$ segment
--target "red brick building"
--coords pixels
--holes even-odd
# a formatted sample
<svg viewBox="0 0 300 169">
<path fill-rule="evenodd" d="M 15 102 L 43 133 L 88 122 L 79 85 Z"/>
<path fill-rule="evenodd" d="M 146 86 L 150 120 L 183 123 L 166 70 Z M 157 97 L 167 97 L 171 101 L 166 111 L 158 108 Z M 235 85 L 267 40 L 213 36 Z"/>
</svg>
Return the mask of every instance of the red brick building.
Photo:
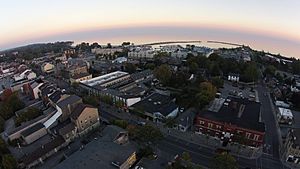
<svg viewBox="0 0 300 169">
<path fill-rule="evenodd" d="M 260 103 L 254 102 L 247 99 L 233 98 L 224 99 L 222 105 L 218 111 L 210 111 L 200 112 L 195 119 L 195 123 L 196 133 L 206 134 L 211 136 L 216 137 L 222 140 L 224 145 L 231 142 L 237 142 L 246 145 L 255 147 L 259 147 L 263 145 L 265 132 L 265 127 L 264 123 L 260 122 Z"/>
</svg>

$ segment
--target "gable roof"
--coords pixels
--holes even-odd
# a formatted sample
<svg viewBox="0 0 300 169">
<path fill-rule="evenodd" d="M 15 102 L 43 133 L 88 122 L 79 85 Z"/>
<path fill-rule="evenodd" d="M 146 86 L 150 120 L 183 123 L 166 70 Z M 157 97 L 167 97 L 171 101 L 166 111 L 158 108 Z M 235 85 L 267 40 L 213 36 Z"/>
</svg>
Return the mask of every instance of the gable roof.
<svg viewBox="0 0 300 169">
<path fill-rule="evenodd" d="M 24 156 L 21 160 L 25 165 L 29 165 L 30 164 L 36 160 L 37 160 L 41 157 L 48 153 L 54 149 L 60 146 L 65 142 L 62 136 L 59 136 L 44 145 L 38 148 L 27 156 Z"/>
<path fill-rule="evenodd" d="M 132 107 L 138 110 L 141 110 L 151 114 L 157 113 L 158 112 L 165 116 L 167 116 L 168 115 L 178 107 L 175 103 L 171 98 L 170 96 L 163 95 L 158 93 L 154 93 L 149 96 L 141 101 L 134 104 Z"/>
<path fill-rule="evenodd" d="M 57 106 L 58 106 L 63 109 L 64 108 L 68 105 L 79 101 L 80 99 L 81 101 L 81 97 L 80 97 L 76 95 L 70 95 L 70 96 L 64 99 L 59 102 L 58 102 Z"/>
<path fill-rule="evenodd" d="M 79 117 L 86 107 L 87 108 L 96 108 L 90 105 L 84 104 L 80 103 L 82 104 L 78 104 L 71 115 L 71 118 L 76 119 Z"/>
<path fill-rule="evenodd" d="M 42 123 L 37 123 L 37 124 L 27 129 L 22 132 L 21 133 L 22 136 L 26 137 L 45 127 Z"/>
</svg>

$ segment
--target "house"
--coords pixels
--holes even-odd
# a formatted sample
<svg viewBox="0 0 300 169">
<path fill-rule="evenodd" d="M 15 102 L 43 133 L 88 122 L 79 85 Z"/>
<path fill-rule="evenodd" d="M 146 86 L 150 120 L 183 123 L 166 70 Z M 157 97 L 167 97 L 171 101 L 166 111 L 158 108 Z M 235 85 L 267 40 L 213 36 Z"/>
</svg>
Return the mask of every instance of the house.
<svg viewBox="0 0 300 169">
<path fill-rule="evenodd" d="M 116 126 L 110 126 L 105 127 L 102 132 L 102 136 L 92 141 L 88 144 L 80 151 L 78 151 L 71 155 L 65 160 L 59 164 L 53 169 L 65 169 L 69 168 L 78 169 L 129 169 L 134 165 L 137 160 L 136 151 L 137 153 L 137 147 L 128 140 L 128 134 L 125 130 L 120 128 Z"/>
<path fill-rule="evenodd" d="M 193 109 L 187 109 L 187 110 L 181 113 L 179 113 L 178 117 L 174 120 L 176 121 L 175 125 L 175 128 L 179 130 L 180 131 L 185 132 L 193 126 L 193 122 L 195 118 L 196 114 L 196 111 Z"/>
<path fill-rule="evenodd" d="M 27 155 L 27 154 L 22 157 L 19 161 L 19 164 L 21 168 L 25 168 L 27 169 L 32 168 L 35 166 L 43 163 L 45 159 L 49 158 L 51 156 L 56 153 L 63 147 L 67 145 L 63 137 L 59 136 L 57 137 L 54 138 L 54 139 L 38 148 L 31 153 Z"/>
<path fill-rule="evenodd" d="M 228 81 L 237 82 L 239 82 L 240 78 L 240 75 L 239 74 L 231 73 L 229 74 L 228 75 Z"/>
<path fill-rule="evenodd" d="M 177 116 L 178 112 L 178 107 L 175 103 L 175 100 L 171 99 L 170 96 L 164 95 L 157 93 L 153 93 L 144 99 L 132 105 L 132 106 L 129 108 L 135 112 L 140 113 L 146 117 L 154 121 L 155 122 L 162 122 L 168 118 L 174 118 Z"/>
<path fill-rule="evenodd" d="M 291 106 L 283 101 L 277 101 L 279 100 L 275 101 L 275 105 L 278 107 L 288 108 Z"/>
<path fill-rule="evenodd" d="M 71 95 L 62 100 L 57 103 L 56 107 L 57 111 L 61 112 L 62 116 L 61 114 L 60 119 L 61 122 L 65 120 L 70 117 L 70 116 L 75 109 L 79 103 L 82 103 L 82 99 L 78 96 L 74 95 Z"/>
<path fill-rule="evenodd" d="M 38 99 L 39 97 L 39 95 L 41 92 L 39 88 L 39 87 L 43 85 L 43 83 L 34 82 L 30 84 L 29 93 L 31 98 L 34 99 Z"/>
<path fill-rule="evenodd" d="M 42 123 L 38 123 L 33 126 L 21 132 L 22 139 L 24 140 L 26 144 L 30 144 L 35 141 L 47 134 L 47 132 L 45 127 Z"/>
<path fill-rule="evenodd" d="M 41 71 L 45 73 L 50 73 L 54 71 L 55 66 L 53 64 L 46 62 L 47 63 L 43 63 L 41 66 Z"/>
<path fill-rule="evenodd" d="M 142 47 L 138 47 L 134 49 L 133 50 L 128 52 L 128 58 L 133 59 L 153 59 L 156 53 L 151 47 L 146 47 L 140 48 Z"/>
<path fill-rule="evenodd" d="M 14 75 L 13 79 L 14 79 L 15 82 L 18 81 L 26 79 L 27 80 L 31 80 L 37 77 L 36 74 L 37 73 L 35 73 L 30 69 L 28 69 L 23 72 L 19 74 Z"/>
<path fill-rule="evenodd" d="M 68 142 L 69 142 L 73 140 L 77 137 L 77 127 L 73 124 L 75 123 L 70 122 L 68 123 L 64 126 L 58 130 L 59 135 L 61 135 L 67 143 Z"/>
<path fill-rule="evenodd" d="M 235 142 L 253 147 L 261 147 L 263 144 L 265 132 L 265 124 L 260 121 L 260 103 L 253 101 L 251 101 L 245 98 L 228 97 L 219 107 L 213 110 L 207 110 L 199 113 L 196 117 L 194 121 L 194 126 L 197 134 L 202 134 L 207 135 L 218 138 L 226 145 L 231 142 Z"/>
<path fill-rule="evenodd" d="M 86 73 L 79 73 L 81 74 L 77 74 L 70 76 L 70 82 L 71 84 L 78 83 L 81 81 L 92 79 L 92 74 Z"/>
<path fill-rule="evenodd" d="M 60 71 L 63 78 L 64 77 L 66 79 L 70 79 L 70 77 L 80 74 L 83 74 L 88 73 L 88 66 L 87 62 L 86 62 L 82 60 L 69 60 L 67 64 L 66 65 L 62 67 Z"/>
<path fill-rule="evenodd" d="M 123 50 L 124 49 L 120 47 L 116 47 L 114 48 L 95 48 L 91 50 L 92 53 L 102 55 L 112 55 L 116 52 L 122 52 Z"/>
<path fill-rule="evenodd" d="M 291 125 L 293 123 L 293 119 L 294 119 L 293 115 L 290 109 L 282 108 L 283 107 L 278 107 L 277 112 L 277 114 L 278 122 L 282 124 L 287 124 Z"/>
<path fill-rule="evenodd" d="M 296 168 L 300 167 L 300 129 L 290 129 L 289 131 L 285 142 L 280 150 L 281 156 L 286 163 L 291 165 Z"/>
<path fill-rule="evenodd" d="M 100 126 L 100 120 L 98 112 L 98 109 L 89 105 L 83 104 L 81 103 L 76 106 L 70 117 L 72 122 L 74 123 L 77 129 L 79 136 L 81 136 L 96 128 Z"/>
</svg>

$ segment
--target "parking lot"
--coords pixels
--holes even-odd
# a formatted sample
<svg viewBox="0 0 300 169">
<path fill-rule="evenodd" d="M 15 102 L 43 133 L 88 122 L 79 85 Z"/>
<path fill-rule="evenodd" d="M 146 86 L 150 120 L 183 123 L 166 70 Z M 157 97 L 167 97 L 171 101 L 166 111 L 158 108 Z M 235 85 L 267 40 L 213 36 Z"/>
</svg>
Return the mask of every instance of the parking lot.
<svg viewBox="0 0 300 169">
<path fill-rule="evenodd" d="M 256 92 L 254 88 L 252 91 L 250 87 L 246 87 L 242 85 L 233 84 L 233 83 L 228 81 L 224 81 L 224 85 L 223 88 L 219 89 L 219 91 L 221 94 L 221 98 L 227 98 L 229 96 L 237 96 L 252 99 L 257 101 L 259 100 Z"/>
</svg>

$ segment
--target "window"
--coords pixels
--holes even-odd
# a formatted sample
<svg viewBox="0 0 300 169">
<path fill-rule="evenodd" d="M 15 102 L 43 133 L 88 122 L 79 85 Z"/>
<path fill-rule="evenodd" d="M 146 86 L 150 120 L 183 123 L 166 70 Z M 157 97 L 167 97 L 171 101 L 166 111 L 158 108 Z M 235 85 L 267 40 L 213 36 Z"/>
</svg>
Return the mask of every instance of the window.
<svg viewBox="0 0 300 169">
<path fill-rule="evenodd" d="M 254 136 L 254 140 L 258 141 L 259 139 L 259 135 L 255 134 Z"/>
<path fill-rule="evenodd" d="M 221 126 L 220 125 L 216 125 L 217 130 L 218 129 L 221 129 Z"/>
<path fill-rule="evenodd" d="M 246 138 L 250 139 L 251 135 L 252 134 L 247 132 L 246 134 Z"/>
<path fill-rule="evenodd" d="M 200 125 L 203 125 L 205 122 L 201 120 L 200 121 Z"/>
<path fill-rule="evenodd" d="M 213 126 L 213 124 L 212 123 L 208 123 L 208 128 L 212 128 Z"/>
</svg>

